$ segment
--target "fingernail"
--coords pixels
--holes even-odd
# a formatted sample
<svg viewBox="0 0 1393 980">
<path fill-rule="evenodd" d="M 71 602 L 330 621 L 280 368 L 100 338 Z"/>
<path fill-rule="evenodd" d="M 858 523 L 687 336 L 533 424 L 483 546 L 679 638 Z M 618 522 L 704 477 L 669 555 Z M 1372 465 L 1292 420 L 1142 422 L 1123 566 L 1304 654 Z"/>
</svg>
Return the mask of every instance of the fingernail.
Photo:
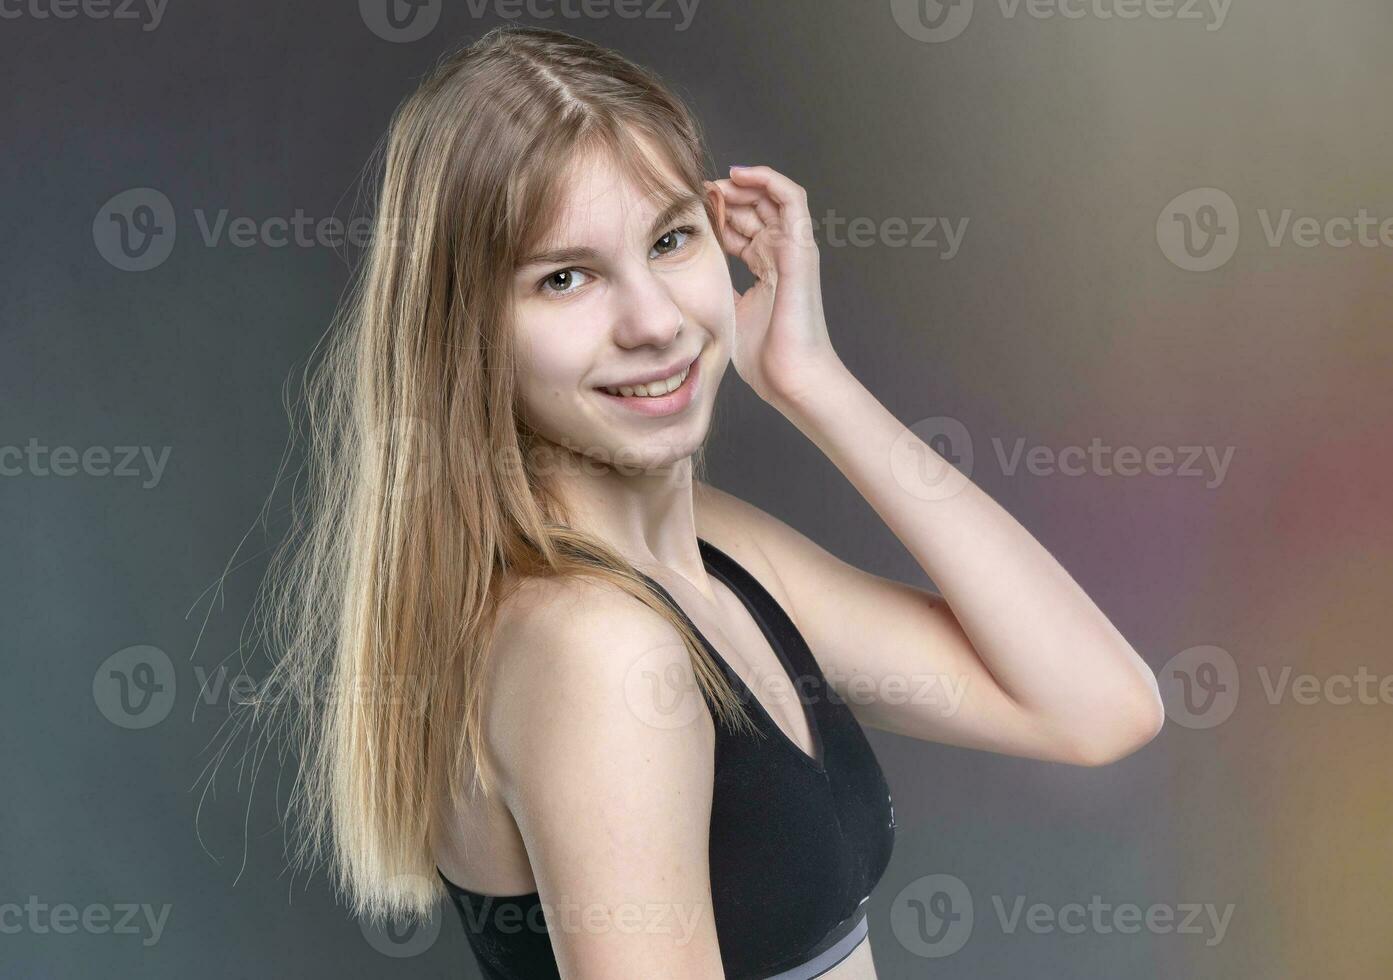
<svg viewBox="0 0 1393 980">
<path fill-rule="evenodd" d="M 730 167 L 732 169 L 748 169 L 750 165 L 736 164 L 731 164 Z"/>
</svg>

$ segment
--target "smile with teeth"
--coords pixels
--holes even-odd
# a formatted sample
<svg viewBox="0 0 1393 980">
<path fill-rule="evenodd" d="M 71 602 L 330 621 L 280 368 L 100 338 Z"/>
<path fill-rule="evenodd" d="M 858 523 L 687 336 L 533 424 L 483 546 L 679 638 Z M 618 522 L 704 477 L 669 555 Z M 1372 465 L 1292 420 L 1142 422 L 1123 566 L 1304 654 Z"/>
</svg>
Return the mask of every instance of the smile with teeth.
<svg viewBox="0 0 1393 980">
<path fill-rule="evenodd" d="M 659 397 L 679 388 L 686 379 L 690 371 L 690 365 L 669 378 L 634 386 L 603 386 L 602 390 L 612 395 L 627 397 Z"/>
</svg>

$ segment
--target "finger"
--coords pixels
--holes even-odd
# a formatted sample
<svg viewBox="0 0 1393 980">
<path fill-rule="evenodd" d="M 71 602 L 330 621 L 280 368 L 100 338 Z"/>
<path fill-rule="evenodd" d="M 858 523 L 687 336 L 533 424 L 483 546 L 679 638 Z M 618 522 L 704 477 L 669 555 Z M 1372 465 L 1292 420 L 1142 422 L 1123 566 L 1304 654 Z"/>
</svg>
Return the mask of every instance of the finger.
<svg viewBox="0 0 1393 980">
<path fill-rule="evenodd" d="M 781 241 L 786 240 L 801 245 L 815 245 L 816 239 L 813 220 L 807 206 L 806 192 L 801 187 L 769 168 L 756 168 L 767 172 L 767 177 L 761 180 L 759 185 L 763 192 L 755 207 L 757 213 L 767 226 L 776 230 L 775 238 Z M 784 186 L 781 192 L 785 195 L 783 204 L 774 196 L 777 185 L 781 182 Z"/>
<path fill-rule="evenodd" d="M 742 204 L 750 204 L 757 200 L 763 195 L 763 191 L 757 188 L 735 185 L 729 178 L 713 181 L 729 203 Z"/>
<path fill-rule="evenodd" d="M 754 204 L 755 211 L 764 224 L 771 225 L 778 223 L 782 220 L 782 212 L 778 205 L 767 194 L 761 194 Z"/>
<path fill-rule="evenodd" d="M 777 203 L 771 199 L 763 187 L 741 187 L 729 181 L 717 181 L 717 185 L 721 187 L 728 204 L 741 204 L 754 205 L 758 214 L 765 223 L 771 224 L 779 219 L 780 209 Z"/>
<path fill-rule="evenodd" d="M 784 175 L 766 166 L 756 166 L 745 168 L 732 168 L 731 179 L 738 186 L 751 188 L 762 187 L 771 198 L 782 208 L 798 208 L 805 207 L 807 203 L 806 190 Z"/>
<path fill-rule="evenodd" d="M 732 227 L 747 238 L 753 238 L 766 227 L 764 222 L 758 215 L 753 207 L 745 206 L 731 206 L 726 208 L 727 221 Z"/>
<path fill-rule="evenodd" d="M 750 238 L 742 234 L 730 225 L 729 220 L 720 228 L 720 237 L 723 250 L 732 256 L 743 259 L 745 251 L 750 246 Z"/>
<path fill-rule="evenodd" d="M 804 220 L 801 215 L 791 218 L 781 213 L 777 207 L 767 196 L 761 195 L 754 207 L 727 205 L 727 219 L 740 233 L 752 239 L 772 228 L 776 232 L 768 237 L 770 242 L 778 241 L 788 236 L 797 241 L 798 223 Z"/>
</svg>

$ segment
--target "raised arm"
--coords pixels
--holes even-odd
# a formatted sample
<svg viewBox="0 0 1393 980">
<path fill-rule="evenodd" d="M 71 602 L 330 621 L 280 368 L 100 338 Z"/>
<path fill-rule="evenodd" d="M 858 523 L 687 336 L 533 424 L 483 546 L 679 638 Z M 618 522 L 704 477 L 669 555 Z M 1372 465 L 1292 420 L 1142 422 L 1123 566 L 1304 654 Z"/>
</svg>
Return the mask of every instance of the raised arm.
<svg viewBox="0 0 1393 980">
<path fill-rule="evenodd" d="M 742 378 L 820 448 L 859 492 L 942 592 L 942 596 L 854 569 L 779 522 L 762 522 L 761 546 L 786 587 L 820 663 L 861 672 L 875 699 L 860 711 L 874 725 L 923 738 L 1093 766 L 1123 757 L 1155 736 L 1165 717 L 1154 675 L 1102 611 L 1045 548 L 1006 511 L 887 410 L 848 370 L 831 346 L 821 299 L 819 257 L 804 189 L 779 172 L 762 166 L 733 170 L 731 179 L 717 182 L 724 200 L 723 245 L 749 267 L 758 281 L 736 300 L 735 364 Z M 937 676 L 962 694 L 951 710 L 906 699 L 904 686 L 925 675 Z"/>
</svg>

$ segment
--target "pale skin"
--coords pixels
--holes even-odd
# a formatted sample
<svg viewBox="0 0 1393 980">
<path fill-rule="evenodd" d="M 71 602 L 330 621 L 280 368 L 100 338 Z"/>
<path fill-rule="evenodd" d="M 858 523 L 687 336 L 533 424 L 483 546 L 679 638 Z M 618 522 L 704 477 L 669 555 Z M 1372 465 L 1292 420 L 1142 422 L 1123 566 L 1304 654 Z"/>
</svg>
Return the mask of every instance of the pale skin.
<svg viewBox="0 0 1393 980">
<path fill-rule="evenodd" d="M 1083 766 L 1105 765 L 1136 751 L 1159 731 L 1164 714 L 1152 671 L 1048 551 L 981 489 L 944 471 L 931 500 L 911 491 L 890 461 L 896 453 L 948 466 L 854 378 L 833 349 L 823 312 L 818 248 L 808 235 L 808 197 L 797 183 L 767 166 L 743 168 L 705 186 L 718 217 L 714 228 L 698 205 L 674 219 L 600 158 L 576 170 L 564 211 L 546 246 L 590 246 L 585 261 L 524 266 L 516 275 L 524 405 L 537 428 L 581 464 L 558 468 L 578 525 L 599 535 L 665 588 L 760 700 L 783 732 L 808 755 L 813 745 L 801 704 L 763 635 L 740 602 L 701 562 L 698 536 L 726 552 L 756 577 L 794 620 L 828 679 L 864 727 L 997 753 Z M 626 685 L 636 664 L 695 686 L 690 660 L 669 623 L 625 595 L 591 582 L 528 582 L 501 610 L 486 682 L 485 755 L 501 786 L 497 797 L 445 812 L 437 862 L 452 881 L 488 895 L 540 894 L 563 978 L 723 978 L 707 864 L 715 729 L 706 710 L 679 726 L 652 724 Z M 828 456 L 941 590 L 941 594 L 879 576 L 842 561 L 775 516 L 691 477 L 690 456 L 705 436 L 721 376 L 732 361 L 739 377 Z M 699 385 L 686 409 L 659 419 L 615 408 L 596 387 L 670 366 L 700 353 Z M 867 980 L 876 976 L 868 940 L 828 975 L 836 980 Z M 758 280 L 742 295 L 731 287 L 727 257 L 743 262 Z M 949 698 L 911 696 L 927 679 Z M 627 469 L 598 465 L 595 459 L 638 461 Z M 626 907 L 637 926 L 621 927 Z"/>
</svg>

